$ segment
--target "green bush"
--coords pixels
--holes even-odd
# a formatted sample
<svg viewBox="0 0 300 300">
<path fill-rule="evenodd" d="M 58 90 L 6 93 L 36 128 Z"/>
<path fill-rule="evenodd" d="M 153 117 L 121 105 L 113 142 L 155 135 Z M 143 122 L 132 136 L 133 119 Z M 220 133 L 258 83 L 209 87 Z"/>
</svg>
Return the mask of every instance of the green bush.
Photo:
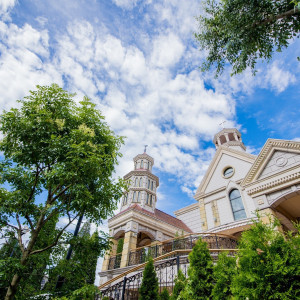
<svg viewBox="0 0 300 300">
<path fill-rule="evenodd" d="M 217 263 L 214 265 L 213 270 L 213 276 L 215 284 L 214 285 L 212 292 L 212 299 L 217 300 L 230 299 L 232 298 L 232 294 L 231 289 L 230 287 L 233 279 L 233 277 L 236 273 L 236 257 L 232 257 L 228 256 L 228 252 L 224 252 L 220 254 L 219 254 Z"/>
<path fill-rule="evenodd" d="M 169 300 L 170 298 L 168 290 L 167 290 L 165 287 L 159 297 L 159 300 Z"/>
<path fill-rule="evenodd" d="M 300 244 L 299 225 L 296 225 L 298 231 L 293 235 L 290 233 L 284 235 L 276 229 L 280 224 L 278 220 L 270 220 L 270 224 L 266 225 L 261 221 L 257 221 L 251 229 L 243 233 L 239 243 L 239 249 L 237 271 L 232 284 L 233 295 L 238 299 L 300 299 Z"/>
<path fill-rule="evenodd" d="M 174 283 L 173 294 L 172 292 L 171 300 L 176 300 L 180 294 L 182 290 L 184 290 L 187 280 L 180 268 L 177 275 L 175 278 Z"/>
<path fill-rule="evenodd" d="M 149 257 L 149 259 L 147 263 L 143 272 L 143 276 L 142 283 L 140 289 L 140 300 L 157 300 L 159 299 L 158 288 L 158 281 L 154 267 L 154 265 L 152 257 Z"/>
</svg>

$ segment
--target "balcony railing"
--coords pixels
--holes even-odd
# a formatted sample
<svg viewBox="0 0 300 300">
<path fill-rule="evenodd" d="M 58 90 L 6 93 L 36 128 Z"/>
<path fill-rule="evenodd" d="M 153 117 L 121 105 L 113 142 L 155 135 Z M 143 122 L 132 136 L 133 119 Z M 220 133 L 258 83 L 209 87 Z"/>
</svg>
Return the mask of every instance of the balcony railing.
<svg viewBox="0 0 300 300">
<path fill-rule="evenodd" d="M 233 237 L 222 234 L 200 233 L 202 234 L 190 234 L 190 235 L 165 241 L 152 246 L 138 248 L 130 251 L 127 266 L 137 265 L 146 262 L 149 256 L 155 258 L 160 256 L 171 252 L 175 250 L 179 250 L 192 249 L 200 237 L 203 241 L 207 243 L 209 249 L 237 249 L 237 239 Z M 120 268 L 121 258 L 122 254 L 117 254 L 119 255 L 109 257 L 108 271 L 109 270 Z"/>
</svg>

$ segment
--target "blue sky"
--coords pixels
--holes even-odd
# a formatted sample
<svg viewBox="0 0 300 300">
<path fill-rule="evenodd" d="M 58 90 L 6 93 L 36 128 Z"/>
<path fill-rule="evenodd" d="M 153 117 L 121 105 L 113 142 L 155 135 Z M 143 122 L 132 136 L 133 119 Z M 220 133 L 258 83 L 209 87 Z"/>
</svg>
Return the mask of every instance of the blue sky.
<svg viewBox="0 0 300 300">
<path fill-rule="evenodd" d="M 281 53 L 276 53 L 272 61 L 258 63 L 258 76 L 252 77 L 250 69 L 238 76 L 230 77 L 230 67 L 216 80 L 211 72 L 202 74 L 198 68 L 205 57 L 205 53 L 198 50 L 193 34 L 198 29 L 195 17 L 201 13 L 201 1 L 147 1 L 131 0 L 95 1 L 33 1 L 1 0 L 0 5 L 1 12 L 0 35 L 0 100 L 1 110 L 16 106 L 16 100 L 28 94 L 28 89 L 34 89 L 35 85 L 57 83 L 70 91 L 77 93 L 79 99 L 86 95 L 93 99 L 106 117 L 108 124 L 120 135 L 126 136 L 126 142 L 122 149 L 123 156 L 118 167 L 117 175 L 122 176 L 133 168 L 132 158 L 143 150 L 143 144 L 149 144 L 148 153 L 155 158 L 154 172 L 160 177 L 161 185 L 159 190 L 158 207 L 170 213 L 184 205 L 193 203 L 193 195 L 214 153 L 213 136 L 220 128 L 219 124 L 226 120 L 225 127 L 235 126 L 240 129 L 249 152 L 257 153 L 268 138 L 293 139 L 300 137 L 299 128 L 299 83 L 300 65 L 296 58 L 300 53 L 299 40 L 292 41 L 290 47 Z"/>
<path fill-rule="evenodd" d="M 157 207 L 171 214 L 175 210 L 195 202 L 192 197 L 204 174 L 215 151 L 212 141 L 213 135 L 222 128 L 218 125 L 225 120 L 225 127 L 237 127 L 242 133 L 243 140 L 249 152 L 257 154 L 268 138 L 300 139 L 299 96 L 300 63 L 295 58 L 300 55 L 300 42 L 297 38 L 283 53 L 276 53 L 269 63 L 259 61 L 257 74 L 254 78 L 249 70 L 238 76 L 230 77 L 230 66 L 226 67 L 224 74 L 217 79 L 213 78 L 213 72 L 202 74 L 198 69 L 206 54 L 198 50 L 193 34 L 198 29 L 195 17 L 201 13 L 201 1 L 191 0 L 145 0 L 112 0 L 92 1 L 64 0 L 59 1 L 41 0 L 18 1 L 14 0 L 0 0 L 0 109 L 8 109 L 17 105 L 16 100 L 25 96 L 37 85 L 48 85 L 54 82 L 77 94 L 77 100 L 87 95 L 96 103 L 105 116 L 108 123 L 117 134 L 128 137 L 122 149 L 123 156 L 117 169 L 117 175 L 122 176 L 133 168 L 132 158 L 143 151 L 144 144 L 149 145 L 148 152 L 155 160 L 154 172 L 160 179 Z"/>
</svg>

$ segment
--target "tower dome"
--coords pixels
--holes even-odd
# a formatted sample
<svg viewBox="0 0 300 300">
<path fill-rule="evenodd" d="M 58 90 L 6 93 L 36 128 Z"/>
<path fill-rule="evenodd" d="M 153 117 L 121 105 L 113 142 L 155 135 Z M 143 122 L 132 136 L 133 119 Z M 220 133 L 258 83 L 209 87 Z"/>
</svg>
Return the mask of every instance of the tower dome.
<svg viewBox="0 0 300 300">
<path fill-rule="evenodd" d="M 134 165 L 134 169 L 127 174 L 123 177 L 128 183 L 128 188 L 125 192 L 122 199 L 121 207 L 121 211 L 126 209 L 133 205 L 137 204 L 143 208 L 151 212 L 154 212 L 156 205 L 157 198 L 156 195 L 156 190 L 159 185 L 159 178 L 152 173 L 152 168 L 154 164 L 154 159 L 146 153 L 146 148 L 143 154 L 139 154 L 133 158 Z"/>
<path fill-rule="evenodd" d="M 217 149 L 221 146 L 225 147 L 229 147 L 233 149 L 242 151 L 246 151 L 246 148 L 242 141 L 241 134 L 236 128 L 224 128 L 214 136 L 213 142 L 215 145 Z"/>
</svg>

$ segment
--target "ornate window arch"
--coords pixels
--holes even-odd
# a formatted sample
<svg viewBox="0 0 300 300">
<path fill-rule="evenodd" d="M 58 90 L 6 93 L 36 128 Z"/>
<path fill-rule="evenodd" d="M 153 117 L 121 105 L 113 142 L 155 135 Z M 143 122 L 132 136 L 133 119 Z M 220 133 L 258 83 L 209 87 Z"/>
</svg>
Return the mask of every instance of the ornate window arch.
<svg viewBox="0 0 300 300">
<path fill-rule="evenodd" d="M 144 165 L 144 163 L 142 159 L 141 161 L 140 168 L 143 169 Z"/>
<path fill-rule="evenodd" d="M 140 177 L 139 183 L 139 187 L 142 187 L 142 177 Z"/>
<path fill-rule="evenodd" d="M 241 195 L 238 189 L 232 189 L 229 193 L 229 199 L 230 201 L 233 214 L 235 220 L 245 219 L 247 217 L 241 196 Z"/>
<path fill-rule="evenodd" d="M 138 177 L 136 177 L 135 180 L 135 185 L 133 186 L 138 186 Z"/>
</svg>

